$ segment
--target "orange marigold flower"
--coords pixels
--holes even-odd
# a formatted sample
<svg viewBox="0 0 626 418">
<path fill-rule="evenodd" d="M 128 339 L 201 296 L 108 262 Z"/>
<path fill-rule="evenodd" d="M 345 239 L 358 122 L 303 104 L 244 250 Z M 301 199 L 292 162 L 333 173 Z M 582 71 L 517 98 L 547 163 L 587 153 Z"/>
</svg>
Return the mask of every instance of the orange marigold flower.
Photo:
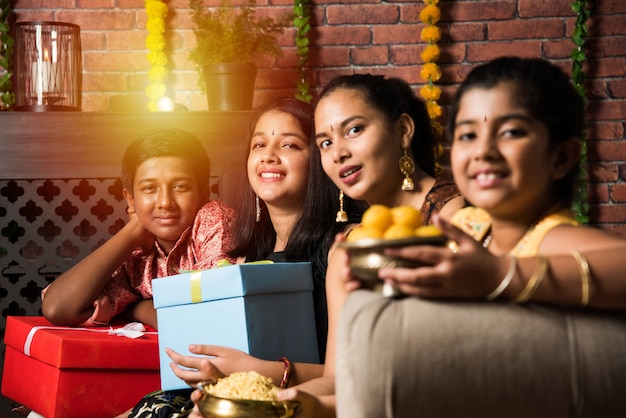
<svg viewBox="0 0 626 418">
<path fill-rule="evenodd" d="M 436 24 L 440 20 L 441 16 L 440 10 L 437 6 L 433 5 L 427 5 L 420 13 L 420 20 L 424 23 L 432 24 Z"/>
<path fill-rule="evenodd" d="M 434 101 L 427 101 L 426 104 L 429 115 L 431 119 L 436 119 L 442 116 L 442 108 Z"/>
<path fill-rule="evenodd" d="M 437 45 L 433 44 L 430 44 L 425 47 L 421 54 L 421 57 L 424 62 L 433 62 L 439 59 L 440 55 L 440 49 Z"/>
<path fill-rule="evenodd" d="M 420 73 L 421 76 L 424 81 L 430 81 L 435 82 L 440 79 L 442 75 L 440 67 L 436 64 L 432 62 L 424 64 Z"/>
<path fill-rule="evenodd" d="M 439 87 L 429 84 L 425 84 L 420 90 L 420 94 L 423 99 L 427 101 L 435 101 L 439 100 L 441 94 L 441 90 Z"/>
<path fill-rule="evenodd" d="M 433 26 L 429 25 L 429 26 L 424 27 L 421 32 L 421 39 L 426 42 L 435 43 L 439 41 L 441 37 L 441 31 L 438 27 L 433 25 Z"/>
</svg>

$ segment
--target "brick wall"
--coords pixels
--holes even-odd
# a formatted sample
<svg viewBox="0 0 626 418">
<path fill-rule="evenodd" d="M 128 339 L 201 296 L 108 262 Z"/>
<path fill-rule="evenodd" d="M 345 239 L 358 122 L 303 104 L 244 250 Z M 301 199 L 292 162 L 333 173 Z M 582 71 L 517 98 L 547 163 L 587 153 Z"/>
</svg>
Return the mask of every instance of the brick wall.
<svg viewBox="0 0 626 418">
<path fill-rule="evenodd" d="M 423 6 L 423 1 L 346 0 L 342 1 L 312 0 L 312 47 L 308 68 L 311 84 L 317 89 L 338 73 L 373 72 L 403 77 L 418 88 L 423 81 L 419 76 L 421 43 L 419 13 Z M 589 27 L 587 71 L 588 75 L 589 161 L 591 212 L 591 222 L 626 237 L 626 144 L 624 130 L 626 114 L 626 2 L 622 0 L 594 1 Z M 456 85 L 474 64 L 505 54 L 548 58 L 570 70 L 568 56 L 573 47 L 569 37 L 573 31 L 574 19 L 570 0 L 454 1 L 441 0 L 443 37 L 441 42 L 443 77 L 440 83 L 444 91 L 441 103 L 447 104 Z M 147 63 L 144 44 L 146 19 L 142 0 L 15 0 L 17 21 L 38 20 L 66 21 L 80 25 L 83 51 L 83 111 L 144 110 Z M 193 110 L 207 110 L 205 96 L 198 86 L 198 76 L 186 55 L 194 43 L 187 0 L 172 0 L 167 2 L 170 9 L 168 20 L 168 37 L 172 70 L 168 84 L 173 99 Z M 260 61 L 254 103 L 258 105 L 274 95 L 294 94 L 296 82 L 296 60 L 291 29 L 280 40 L 285 49 L 283 59 Z M 264 14 L 291 11 L 292 0 L 258 0 Z"/>
</svg>

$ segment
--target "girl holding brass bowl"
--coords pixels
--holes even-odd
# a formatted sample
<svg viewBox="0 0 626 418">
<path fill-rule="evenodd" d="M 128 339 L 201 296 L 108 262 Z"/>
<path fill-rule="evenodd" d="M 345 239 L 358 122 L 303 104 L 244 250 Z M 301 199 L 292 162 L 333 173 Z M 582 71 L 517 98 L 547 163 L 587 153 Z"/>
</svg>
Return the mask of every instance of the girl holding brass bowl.
<svg viewBox="0 0 626 418">
<path fill-rule="evenodd" d="M 448 217 L 465 204 L 453 182 L 438 178 L 437 158 L 439 154 L 439 147 L 424 103 L 416 97 L 410 86 L 402 80 L 369 75 L 353 75 L 336 78 L 321 93 L 315 112 L 316 144 L 312 144 L 312 154 L 317 162 L 321 161 L 326 173 L 346 196 L 371 204 L 378 203 L 392 206 L 411 205 L 421 210 L 423 223 L 428 224 L 434 213 L 439 212 Z M 320 418 L 335 415 L 334 346 L 336 325 L 341 307 L 347 294 L 342 279 L 345 275 L 344 252 L 336 247 L 330 254 L 326 276 L 326 293 L 328 301 L 329 329 L 325 363 L 322 376 L 312 379 L 298 378 L 296 382 L 301 384 L 279 392 L 278 398 L 285 401 L 296 400 L 300 403 L 295 416 Z M 191 397 L 198 403 L 201 394 L 197 390 Z"/>
<path fill-rule="evenodd" d="M 404 80 L 366 74 L 354 74 L 333 79 L 321 92 L 315 111 L 315 130 L 316 146 L 312 152 L 320 157 L 325 172 L 346 196 L 372 204 L 381 204 L 390 207 L 407 205 L 420 209 L 423 225 L 431 224 L 435 212 L 448 219 L 465 203 L 452 181 L 440 176 L 438 161 L 440 146 L 423 101 L 416 97 L 411 87 Z M 336 248 L 330 255 L 326 284 L 329 320 L 328 346 L 323 376 L 279 393 L 279 398 L 285 400 L 298 400 L 301 404 L 296 416 L 315 417 L 334 416 L 336 326 L 342 306 L 347 295 L 344 282 L 346 271 L 344 263 L 346 256 L 344 249 Z"/>
<path fill-rule="evenodd" d="M 426 267 L 381 269 L 378 275 L 412 296 L 393 301 L 364 290 L 354 290 L 346 300 L 338 330 L 337 361 L 337 414 L 342 418 L 460 417 L 622 417 L 626 410 L 626 400 L 620 395 L 626 383 L 624 351 L 626 338 L 626 240 L 596 228 L 578 225 L 570 211 L 578 180 L 581 142 L 584 126 L 584 102 L 560 67 L 543 60 L 504 57 L 474 68 L 456 94 L 447 126 L 452 137 L 451 164 L 456 184 L 473 207 L 458 210 L 451 223 L 441 220 L 436 224 L 458 245 L 453 249 L 428 246 L 391 249 L 387 253 L 421 262 Z M 354 289 L 358 284 L 354 281 L 345 286 Z"/>
<path fill-rule="evenodd" d="M 335 223 L 335 214 L 339 209 L 339 202 L 335 199 L 339 192 L 323 173 L 319 159 L 310 156 L 310 145 L 313 113 L 311 105 L 292 98 L 284 98 L 272 102 L 260 108 L 252 123 L 242 176 L 239 204 L 233 226 L 233 248 L 228 254 L 243 262 L 269 259 L 277 262 L 308 261 L 312 263 L 314 283 L 314 303 L 320 358 L 324 356 L 327 330 L 327 311 L 324 285 L 328 251 L 333 242 L 335 234 L 343 230 L 345 224 Z M 278 385 L 284 378 L 286 366 L 294 367 L 289 380 L 293 383 L 321 375 L 323 366 L 318 364 L 292 364 L 286 359 L 282 361 L 268 361 L 255 358 L 241 351 L 225 347 L 192 344 L 189 348 L 191 356 L 169 350 L 174 373 L 192 387 L 203 381 L 215 381 L 226 375 L 242 371 L 254 371 L 271 378 Z M 137 404 L 129 417 L 167 417 L 179 412 L 189 398 L 189 391 L 158 392 L 148 395 Z M 351 222 L 358 221 L 364 208 L 363 204 L 345 198 L 343 204 Z M 177 401 L 171 402 L 176 395 Z"/>
</svg>

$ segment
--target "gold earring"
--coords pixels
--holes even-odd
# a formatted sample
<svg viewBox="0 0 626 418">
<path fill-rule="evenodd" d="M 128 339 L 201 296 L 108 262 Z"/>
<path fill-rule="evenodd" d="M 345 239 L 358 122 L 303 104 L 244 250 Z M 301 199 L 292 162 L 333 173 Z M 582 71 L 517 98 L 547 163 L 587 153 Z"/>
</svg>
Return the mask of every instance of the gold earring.
<svg viewBox="0 0 626 418">
<path fill-rule="evenodd" d="M 336 222 L 339 223 L 348 222 L 348 216 L 344 209 L 344 195 L 342 191 L 340 191 L 339 194 L 339 198 L 340 208 L 336 215 Z"/>
<path fill-rule="evenodd" d="M 255 195 L 255 205 L 256 213 L 255 220 L 257 223 L 260 222 L 261 214 L 261 209 L 258 195 Z"/>
<path fill-rule="evenodd" d="M 403 180 L 401 188 L 402 191 L 410 191 L 414 190 L 414 184 L 410 176 L 414 172 L 415 168 L 415 164 L 412 158 L 408 154 L 406 149 L 403 149 L 404 153 L 402 157 L 400 157 L 399 164 L 400 170 L 405 177 Z"/>
</svg>

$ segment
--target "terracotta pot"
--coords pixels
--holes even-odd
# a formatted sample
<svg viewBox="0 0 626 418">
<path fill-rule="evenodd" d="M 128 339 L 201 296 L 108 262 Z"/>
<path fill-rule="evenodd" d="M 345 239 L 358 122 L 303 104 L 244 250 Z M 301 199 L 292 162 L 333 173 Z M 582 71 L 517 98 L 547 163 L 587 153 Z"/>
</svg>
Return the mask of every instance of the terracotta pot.
<svg viewBox="0 0 626 418">
<path fill-rule="evenodd" d="M 219 111 L 248 110 L 252 108 L 255 81 L 257 69 L 254 64 L 228 63 L 219 63 L 217 64 L 204 65 L 203 70 L 209 111 Z"/>
</svg>

